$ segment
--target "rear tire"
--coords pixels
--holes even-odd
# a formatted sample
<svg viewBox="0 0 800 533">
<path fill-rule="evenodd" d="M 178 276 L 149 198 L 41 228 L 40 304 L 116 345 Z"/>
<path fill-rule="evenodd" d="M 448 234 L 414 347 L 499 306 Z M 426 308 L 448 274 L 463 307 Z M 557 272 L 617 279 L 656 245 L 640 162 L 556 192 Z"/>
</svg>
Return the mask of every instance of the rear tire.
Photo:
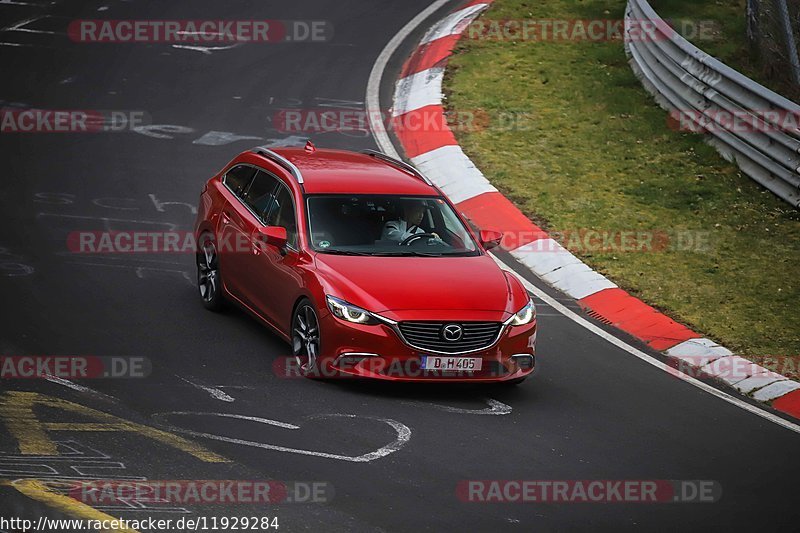
<svg viewBox="0 0 800 533">
<path fill-rule="evenodd" d="M 215 243 L 213 238 L 209 233 L 204 233 L 200 238 L 198 242 L 198 250 L 196 256 L 198 289 L 200 293 L 202 303 L 206 309 L 216 312 L 222 311 L 224 305 L 224 296 L 222 286 L 222 280 L 219 267 L 219 259 Z"/>
</svg>

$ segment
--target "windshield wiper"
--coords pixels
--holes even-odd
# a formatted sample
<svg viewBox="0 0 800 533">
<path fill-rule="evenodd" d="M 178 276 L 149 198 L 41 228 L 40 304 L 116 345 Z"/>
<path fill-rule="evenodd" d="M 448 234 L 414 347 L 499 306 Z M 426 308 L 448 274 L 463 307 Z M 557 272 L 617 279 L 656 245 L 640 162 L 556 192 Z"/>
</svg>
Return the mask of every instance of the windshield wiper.
<svg viewBox="0 0 800 533">
<path fill-rule="evenodd" d="M 359 256 L 369 256 L 374 255 L 369 253 L 363 252 L 345 250 L 331 249 L 326 249 L 324 250 L 317 250 L 319 253 L 336 255 Z"/>
<path fill-rule="evenodd" d="M 423 252 L 419 251 L 409 250 L 408 251 L 394 252 L 378 252 L 373 255 L 380 256 L 387 256 L 398 257 L 402 256 L 421 257 L 441 257 L 445 254 L 437 253 Z"/>
</svg>

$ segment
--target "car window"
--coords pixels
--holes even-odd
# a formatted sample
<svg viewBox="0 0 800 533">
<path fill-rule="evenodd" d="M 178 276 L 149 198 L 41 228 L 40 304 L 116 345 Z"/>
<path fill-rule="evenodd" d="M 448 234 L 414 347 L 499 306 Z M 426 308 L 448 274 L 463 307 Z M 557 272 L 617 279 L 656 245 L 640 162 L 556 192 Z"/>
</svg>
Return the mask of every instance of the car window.
<svg viewBox="0 0 800 533">
<path fill-rule="evenodd" d="M 243 200 L 262 221 L 266 221 L 266 217 L 273 205 L 274 200 L 273 193 L 278 183 L 278 179 L 270 174 L 259 170 L 256 174 L 249 187 L 243 197 Z"/>
<path fill-rule="evenodd" d="M 270 213 L 266 223 L 271 226 L 278 226 L 286 228 L 287 234 L 287 241 L 289 245 L 295 248 L 297 247 L 297 227 L 295 213 L 295 208 L 291 194 L 285 186 L 280 186 L 275 201 L 275 205 Z"/>
<path fill-rule="evenodd" d="M 307 210 L 311 248 L 319 252 L 370 255 L 416 255 L 431 256 L 458 255 L 467 256 L 480 254 L 478 247 L 458 217 L 443 198 L 429 196 L 413 197 L 390 195 L 355 195 L 319 195 L 308 197 Z"/>
<path fill-rule="evenodd" d="M 224 179 L 224 182 L 237 197 L 242 197 L 253 176 L 257 169 L 244 165 L 238 165 L 227 172 Z"/>
</svg>

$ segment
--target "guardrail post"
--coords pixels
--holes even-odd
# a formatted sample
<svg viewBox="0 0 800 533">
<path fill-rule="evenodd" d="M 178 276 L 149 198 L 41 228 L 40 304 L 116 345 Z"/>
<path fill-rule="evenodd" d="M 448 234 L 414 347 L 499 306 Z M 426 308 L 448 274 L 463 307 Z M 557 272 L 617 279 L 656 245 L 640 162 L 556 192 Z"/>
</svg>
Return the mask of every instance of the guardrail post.
<svg viewBox="0 0 800 533">
<path fill-rule="evenodd" d="M 760 39 L 759 14 L 760 16 L 760 0 L 747 0 L 746 10 L 747 28 L 747 35 L 750 45 L 755 49 L 757 49 Z"/>
<path fill-rule="evenodd" d="M 791 66 L 793 80 L 795 84 L 800 85 L 800 59 L 798 59 L 796 40 L 791 26 L 788 8 L 786 0 L 773 0 L 778 16 L 781 28 L 784 35 L 784 40 Z"/>
</svg>

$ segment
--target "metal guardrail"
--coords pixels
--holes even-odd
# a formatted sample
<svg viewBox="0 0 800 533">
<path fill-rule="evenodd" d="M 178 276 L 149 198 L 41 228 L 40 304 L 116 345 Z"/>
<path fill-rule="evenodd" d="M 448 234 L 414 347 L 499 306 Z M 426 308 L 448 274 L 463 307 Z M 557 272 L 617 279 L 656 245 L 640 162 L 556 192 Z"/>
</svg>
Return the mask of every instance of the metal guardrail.
<svg viewBox="0 0 800 533">
<path fill-rule="evenodd" d="M 736 162 L 744 173 L 795 207 L 800 207 L 800 128 L 800 106 L 757 83 L 700 50 L 670 28 L 645 0 L 629 0 L 626 9 L 626 51 L 633 69 L 661 106 L 693 123 L 692 127 L 711 136 L 711 142 L 726 159 Z M 642 36 L 643 21 L 649 21 L 652 35 Z M 738 127 L 731 127 L 729 116 L 739 119 Z M 786 122 L 796 126 L 787 129 Z"/>
</svg>

